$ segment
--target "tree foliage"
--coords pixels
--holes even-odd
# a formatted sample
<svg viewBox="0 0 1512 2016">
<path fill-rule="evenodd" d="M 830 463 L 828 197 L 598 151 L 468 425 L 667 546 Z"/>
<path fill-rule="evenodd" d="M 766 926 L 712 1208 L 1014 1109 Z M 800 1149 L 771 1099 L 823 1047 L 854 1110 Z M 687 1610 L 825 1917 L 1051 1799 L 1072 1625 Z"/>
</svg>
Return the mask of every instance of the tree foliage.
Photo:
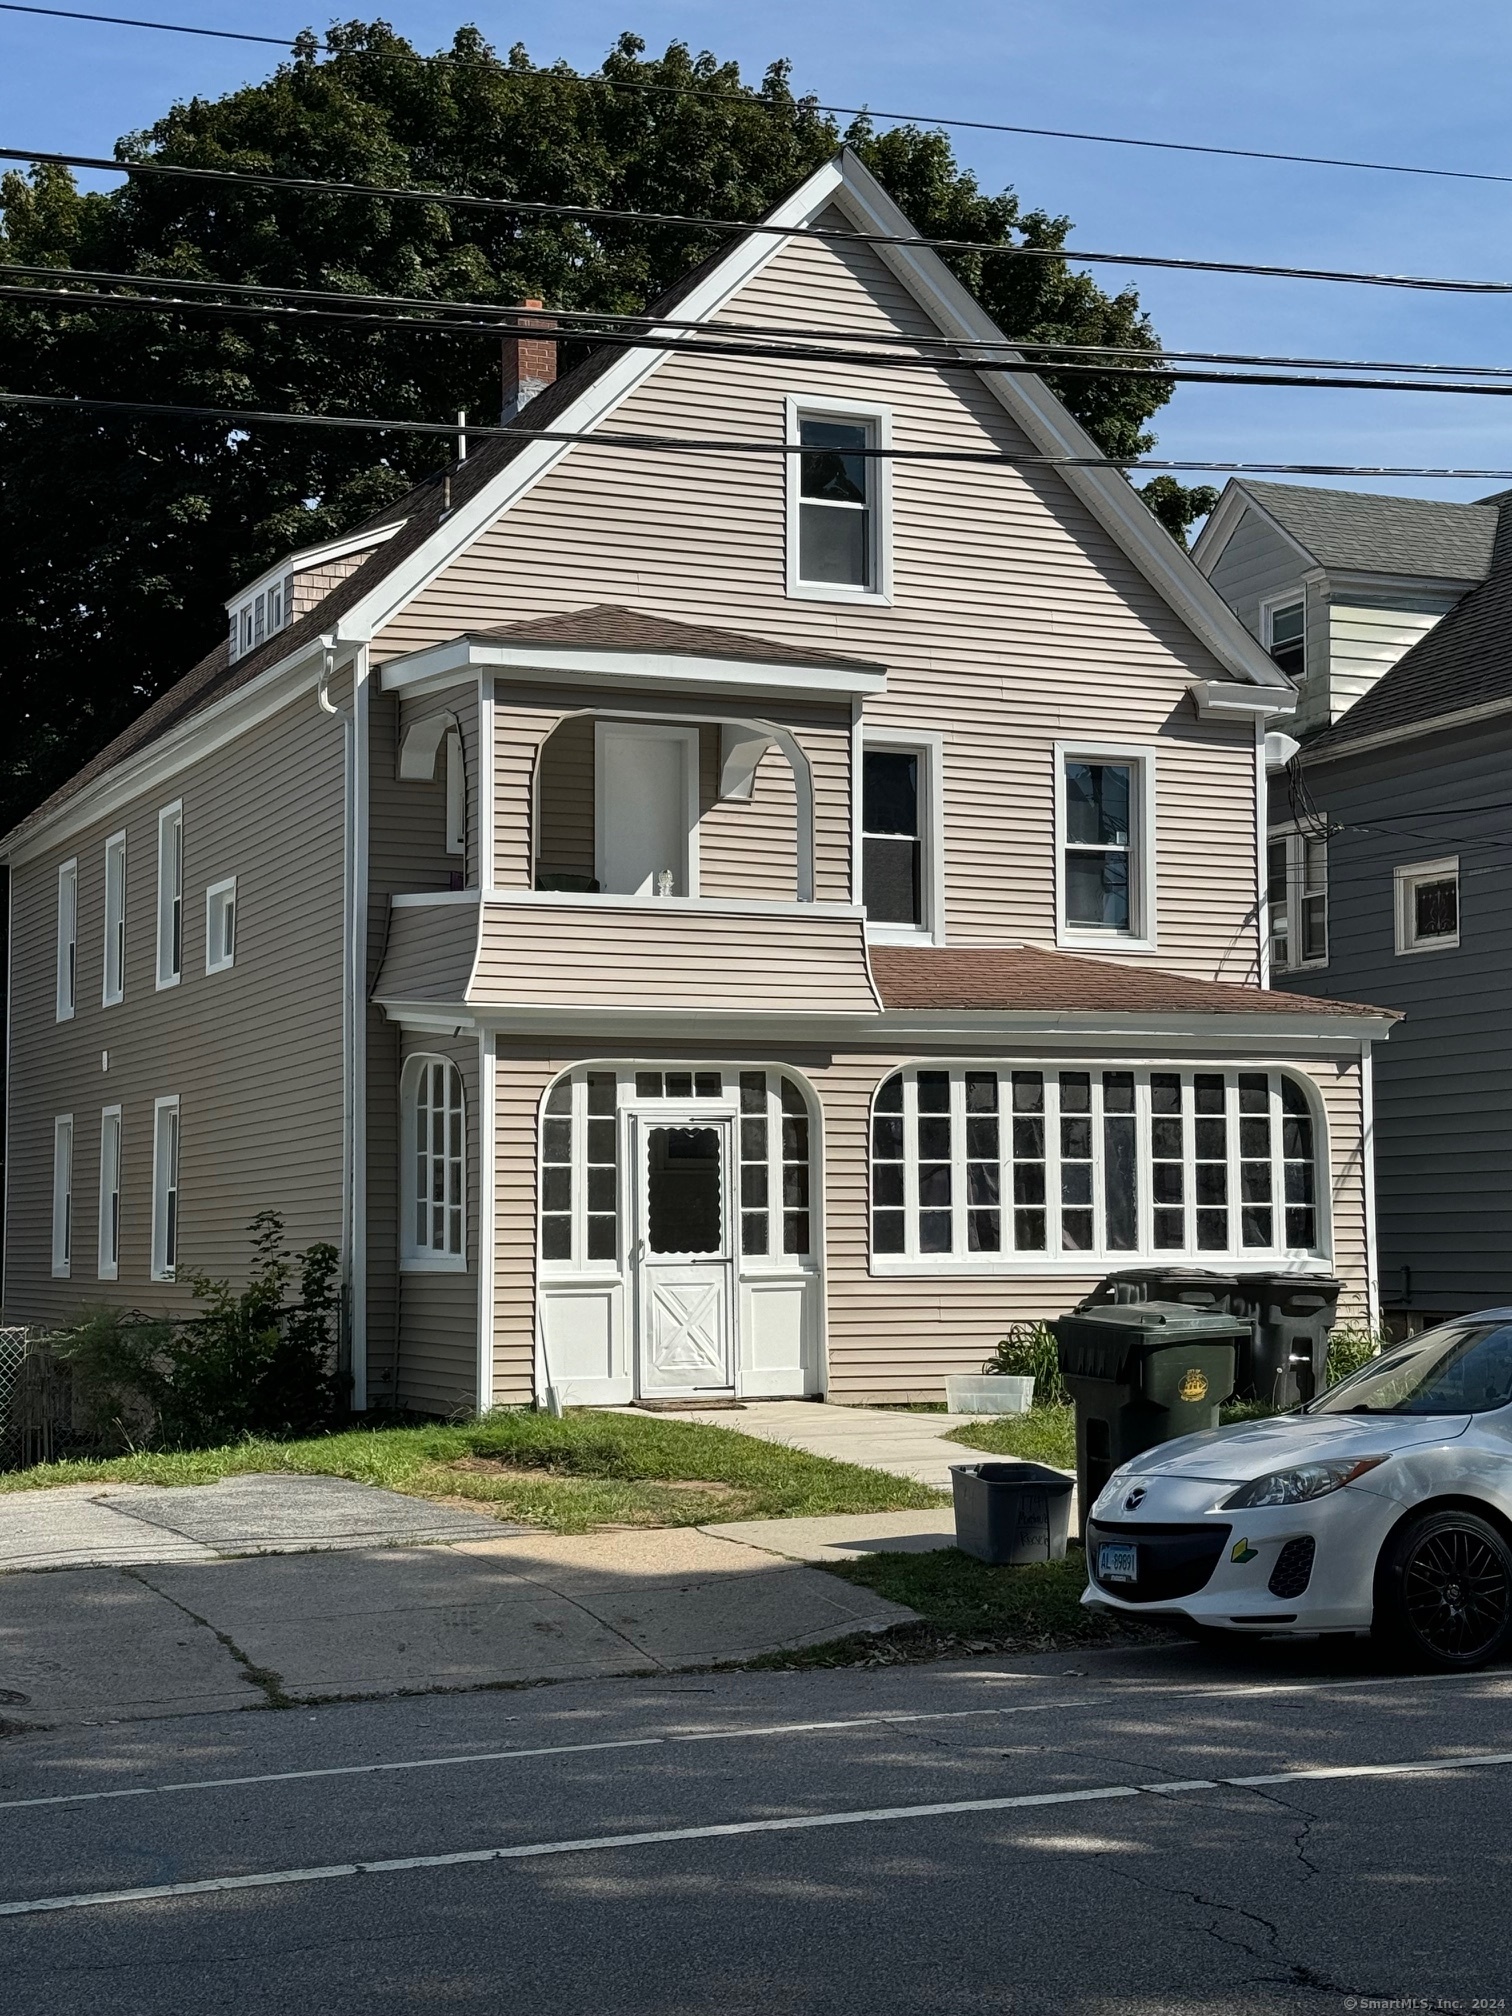
<svg viewBox="0 0 1512 2016">
<path fill-rule="evenodd" d="M 309 35 L 269 79 L 215 100 L 193 99 L 118 145 L 118 157 L 658 212 L 756 218 L 847 140 L 925 234 L 1059 247 L 1070 221 L 982 190 L 941 134 L 904 126 L 878 135 L 863 118 L 845 132 L 792 90 L 785 62 L 749 87 L 734 66 L 675 43 L 658 59 L 627 34 L 593 75 L 534 66 L 520 46 L 500 60 L 470 27 L 441 54 L 424 56 L 380 21 L 335 27 L 323 51 Z M 0 605 L 0 699 L 10 731 L 0 763 L 0 831 L 45 795 L 219 638 L 227 595 L 279 555 L 350 528 L 444 458 L 439 439 L 69 414 L 36 410 L 0 419 L 0 542 L 8 586 Z M 65 169 L 46 166 L 0 179 L 0 263 L 508 303 L 535 294 L 562 308 L 635 311 L 726 239 L 678 226 L 533 218 L 409 202 L 138 178 L 107 194 L 81 192 Z M 217 406 L 440 419 L 463 407 L 488 420 L 498 412 L 498 352 L 492 338 L 158 311 L 55 307 L 0 303 L 0 383 L 13 390 Z M 1014 339 L 1153 347 L 1155 338 L 1132 290 L 1110 295 L 1060 261 L 951 255 L 959 276 Z M 1149 445 L 1146 423 L 1171 390 L 1154 370 L 1123 379 L 1049 379 L 1107 452 L 1126 457 Z"/>
</svg>

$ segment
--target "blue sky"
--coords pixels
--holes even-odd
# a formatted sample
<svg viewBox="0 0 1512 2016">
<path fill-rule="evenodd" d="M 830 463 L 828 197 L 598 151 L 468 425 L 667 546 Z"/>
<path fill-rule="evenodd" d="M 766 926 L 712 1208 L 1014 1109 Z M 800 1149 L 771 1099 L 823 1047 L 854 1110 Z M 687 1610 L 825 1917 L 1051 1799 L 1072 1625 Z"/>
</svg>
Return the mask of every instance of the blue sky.
<svg viewBox="0 0 1512 2016">
<path fill-rule="evenodd" d="M 393 0 L 383 13 L 424 50 L 446 45 L 459 22 L 472 19 L 501 50 L 522 39 L 535 59 L 594 67 L 620 31 L 631 27 L 656 51 L 675 38 L 737 60 L 752 79 L 777 55 L 792 59 L 795 87 L 841 104 L 1512 173 L 1506 105 L 1512 58 L 1512 8 L 1477 0 L 1429 10 L 1407 0 L 1279 0 L 1247 9 L 1190 0 L 1037 0 L 982 6 L 955 0 L 760 0 L 739 10 L 686 0 L 577 0 L 525 10 L 467 6 L 464 0 Z M 1013 184 L 1026 203 L 1071 215 L 1074 246 L 1477 277 L 1512 275 L 1512 187 L 1194 157 L 964 131 L 952 135 L 960 158 L 990 190 Z M 1175 348 L 1511 364 L 1512 301 L 1149 271 L 1130 273 L 1163 338 Z M 0 13 L 0 144 L 99 153 L 182 97 L 219 94 L 266 73 L 276 50 Z M 1159 454 L 1217 458 L 1512 467 L 1512 402 L 1424 394 L 1184 387 L 1158 420 Z M 130 13 L 267 33 L 326 23 L 295 0 L 134 0 Z M 1390 482 L 1362 486 L 1449 497 L 1481 494 L 1493 484 Z"/>
</svg>

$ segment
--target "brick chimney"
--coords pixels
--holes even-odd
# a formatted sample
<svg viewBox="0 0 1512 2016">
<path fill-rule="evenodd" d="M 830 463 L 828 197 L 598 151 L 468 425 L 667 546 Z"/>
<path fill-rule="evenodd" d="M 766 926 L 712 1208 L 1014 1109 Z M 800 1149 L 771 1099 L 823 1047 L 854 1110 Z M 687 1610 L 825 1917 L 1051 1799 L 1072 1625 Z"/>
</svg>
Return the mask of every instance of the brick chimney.
<svg viewBox="0 0 1512 2016">
<path fill-rule="evenodd" d="M 502 424 L 509 424 L 537 394 L 554 382 L 557 374 L 557 338 L 544 332 L 556 330 L 556 322 L 547 316 L 522 316 L 513 332 L 504 337 L 502 348 Z M 526 310 L 540 310 L 543 306 L 541 299 L 528 299 L 519 306 Z"/>
</svg>

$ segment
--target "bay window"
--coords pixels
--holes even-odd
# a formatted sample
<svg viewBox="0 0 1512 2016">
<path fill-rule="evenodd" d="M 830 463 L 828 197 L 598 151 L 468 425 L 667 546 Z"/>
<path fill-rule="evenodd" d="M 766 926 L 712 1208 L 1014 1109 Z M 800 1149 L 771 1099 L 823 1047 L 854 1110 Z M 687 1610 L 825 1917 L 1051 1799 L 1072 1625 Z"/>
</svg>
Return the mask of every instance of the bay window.
<svg viewBox="0 0 1512 2016">
<path fill-rule="evenodd" d="M 876 1091 L 871 1122 L 871 1228 L 876 1271 L 1098 1269 L 1105 1263 L 1147 1255 L 1246 1259 L 1317 1255 L 1323 1250 L 1316 1167 L 1319 1145 L 1310 1097 L 1300 1082 L 1284 1072 L 1043 1065 L 909 1067 L 890 1076 Z"/>
</svg>

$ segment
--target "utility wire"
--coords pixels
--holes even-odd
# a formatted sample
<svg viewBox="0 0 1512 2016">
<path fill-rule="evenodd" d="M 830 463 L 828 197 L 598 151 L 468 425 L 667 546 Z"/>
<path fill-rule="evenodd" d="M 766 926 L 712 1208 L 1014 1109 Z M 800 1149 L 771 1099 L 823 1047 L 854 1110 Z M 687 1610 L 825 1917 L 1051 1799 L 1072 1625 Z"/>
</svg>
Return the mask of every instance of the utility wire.
<svg viewBox="0 0 1512 2016">
<path fill-rule="evenodd" d="M 819 112 L 934 128 L 949 128 L 1234 159 L 1262 161 L 1499 184 L 1512 183 L 1512 175 L 1346 157 L 1334 157 L 1062 129 L 825 103 L 806 95 L 795 102 Z M 243 42 L 292 50 L 295 39 L 24 4 L 18 0 L 0 0 L 1 11 Z M 763 108 L 767 103 L 759 92 L 660 84 L 645 80 L 569 75 L 552 70 L 517 71 L 492 59 L 493 65 L 517 81 L 540 76 L 556 86 L 568 82 L 599 89 L 696 98 L 732 98 Z M 481 58 L 459 59 L 450 52 L 441 52 L 444 61 L 489 61 Z M 316 45 L 329 53 L 332 45 L 324 40 Z"/>
<path fill-rule="evenodd" d="M 133 177 L 167 176 L 214 184 L 275 189 L 298 193 L 426 204 L 586 222 L 648 225 L 749 236 L 807 239 L 867 247 L 893 247 L 970 255 L 1205 272 L 1478 295 L 1512 295 L 1512 281 L 1405 275 L 1146 254 L 1121 253 L 841 229 L 812 225 L 786 225 L 524 199 L 280 175 L 265 171 L 220 169 L 0 147 L 0 159 L 81 168 Z"/>
<path fill-rule="evenodd" d="M 1294 370 L 1306 369 L 1512 379 L 1512 366 L 1175 350 L 1162 345 L 1070 344 L 1032 338 L 983 339 L 911 336 L 897 331 L 800 324 L 749 323 L 718 317 L 701 320 L 651 314 L 552 307 L 533 311 L 524 304 L 273 285 L 163 274 L 140 274 L 0 260 L 0 278 L 15 275 L 58 283 L 87 282 L 98 285 L 324 304 L 342 308 L 412 309 L 435 317 L 468 315 L 492 319 L 497 333 L 554 334 L 567 339 L 600 340 L 604 331 L 686 332 L 703 336 L 748 336 L 766 342 L 783 339 L 905 347 L 925 361 L 960 363 L 980 351 L 1009 349 L 1046 358 L 1122 358 L 1159 375 L 1167 364 L 1202 363 Z M 7 290 L 20 300 L 30 290 Z"/>
<path fill-rule="evenodd" d="M 297 413 L 0 391 L 0 406 L 206 421 L 238 428 L 266 424 L 455 437 L 531 440 L 673 453 L 793 456 L 808 452 L 800 443 L 766 440 L 631 434 L 610 431 L 582 432 L 502 425 L 477 425 L 377 417 Z M 1512 468 L 1485 468 L 1249 462 L 1135 457 L 1053 456 L 998 451 L 904 448 L 869 446 L 845 449 L 847 456 L 867 460 L 1039 468 L 1087 468 L 1165 472 L 1203 472 L 1512 482 Z"/>
</svg>

